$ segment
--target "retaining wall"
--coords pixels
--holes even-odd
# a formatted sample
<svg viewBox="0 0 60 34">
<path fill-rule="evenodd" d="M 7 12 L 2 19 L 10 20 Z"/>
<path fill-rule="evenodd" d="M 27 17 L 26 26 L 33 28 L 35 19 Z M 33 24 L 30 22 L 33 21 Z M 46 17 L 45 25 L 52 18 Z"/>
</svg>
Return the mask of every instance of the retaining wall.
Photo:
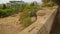
<svg viewBox="0 0 60 34">
<path fill-rule="evenodd" d="M 56 7 L 55 9 L 49 9 L 52 11 L 47 10 L 49 11 L 44 11 L 44 9 L 42 13 L 45 12 L 47 14 L 43 16 L 37 16 L 37 21 L 25 29 L 18 34 L 49 34 L 50 31 L 54 20 L 55 16 L 57 12 L 57 11 Z M 41 10 L 40 9 L 40 11 L 41 11 Z M 39 13 L 39 12 L 38 11 L 38 13 Z"/>
</svg>

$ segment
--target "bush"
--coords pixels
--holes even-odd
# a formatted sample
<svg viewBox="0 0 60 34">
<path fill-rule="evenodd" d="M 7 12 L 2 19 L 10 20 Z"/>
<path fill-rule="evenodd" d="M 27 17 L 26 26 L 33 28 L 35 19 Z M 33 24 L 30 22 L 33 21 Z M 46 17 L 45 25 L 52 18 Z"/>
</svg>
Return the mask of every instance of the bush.
<svg viewBox="0 0 60 34">
<path fill-rule="evenodd" d="M 20 17 L 21 15 L 20 19 L 21 23 L 23 23 L 25 27 L 29 26 L 32 22 L 31 23 L 31 19 L 29 15 L 29 11 L 28 10 L 30 9 L 25 8 L 21 14 Z"/>
<path fill-rule="evenodd" d="M 25 7 L 25 5 L 19 5 L 17 6 L 12 6 L 12 11 L 13 9 L 14 13 L 17 13 L 22 12 Z"/>
<path fill-rule="evenodd" d="M 30 13 L 30 17 L 36 17 L 37 15 L 36 16 L 36 11 L 31 11 Z"/>
<path fill-rule="evenodd" d="M 1 16 L 4 17 L 12 15 L 13 12 L 9 9 L 0 9 L 0 18 Z"/>
<path fill-rule="evenodd" d="M 25 27 L 27 27 L 31 24 L 32 24 L 31 18 L 29 17 L 27 17 L 23 19 L 22 22 L 23 23 Z"/>
<path fill-rule="evenodd" d="M 30 13 L 30 17 L 36 16 L 35 17 L 37 16 L 36 13 L 38 9 L 37 6 L 31 6 L 29 7 L 28 8 Z"/>
<path fill-rule="evenodd" d="M 51 7 L 56 6 L 56 4 L 52 2 L 48 2 L 50 3 L 46 3 L 42 4 L 42 7 Z"/>
<path fill-rule="evenodd" d="M 6 9 L 6 5 L 4 3 L 3 5 L 3 9 Z"/>
<path fill-rule="evenodd" d="M 28 6 L 26 6 L 20 16 L 21 16 L 20 19 L 21 23 L 23 23 L 25 27 L 29 26 L 32 22 L 31 20 L 29 11 Z"/>
<path fill-rule="evenodd" d="M 20 19 L 21 23 L 23 23 L 25 27 L 30 26 L 28 25 L 32 24 L 32 22 L 31 17 L 35 16 L 36 17 L 37 16 L 36 13 L 38 9 L 37 6 L 30 6 L 32 5 L 28 6 L 30 5 L 26 6 L 20 16 L 21 16 Z"/>
</svg>

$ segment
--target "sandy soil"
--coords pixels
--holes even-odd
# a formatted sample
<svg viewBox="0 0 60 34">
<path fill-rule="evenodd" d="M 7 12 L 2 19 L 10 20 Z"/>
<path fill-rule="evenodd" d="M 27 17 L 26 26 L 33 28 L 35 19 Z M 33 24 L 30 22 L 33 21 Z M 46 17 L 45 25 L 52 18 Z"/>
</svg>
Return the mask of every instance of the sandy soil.
<svg viewBox="0 0 60 34">
<path fill-rule="evenodd" d="M 0 22 L 1 34 L 18 34 L 16 33 L 20 32 L 21 29 L 23 29 L 23 25 L 21 23 L 20 25 L 19 17 L 20 19 L 20 14 L 14 14 L 16 15 L 14 16 L 15 15 L 11 16 L 4 18 L 0 18 Z"/>
</svg>

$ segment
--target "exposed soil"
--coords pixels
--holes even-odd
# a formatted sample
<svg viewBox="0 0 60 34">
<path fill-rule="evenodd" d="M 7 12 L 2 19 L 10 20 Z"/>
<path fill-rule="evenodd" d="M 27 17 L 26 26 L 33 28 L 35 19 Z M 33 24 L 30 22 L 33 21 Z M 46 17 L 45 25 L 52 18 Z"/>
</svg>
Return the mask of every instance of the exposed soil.
<svg viewBox="0 0 60 34">
<path fill-rule="evenodd" d="M 1 33 L 0 34 L 17 34 L 22 30 L 24 29 L 24 25 L 20 23 L 19 18 L 20 20 L 20 14 L 16 14 L 8 17 L 2 18 L 0 18 L 0 28 L 1 32 L 0 30 Z M 32 18 L 32 22 L 36 21 L 36 17 L 32 17 L 31 20 Z"/>
<path fill-rule="evenodd" d="M 15 14 L 15 17 L 14 15 L 12 16 L 7 17 L 3 18 L 0 18 L 0 22 L 1 34 L 16 34 L 21 31 L 24 27 L 23 24 L 21 24 L 19 20 L 20 16 L 20 14 Z"/>
</svg>

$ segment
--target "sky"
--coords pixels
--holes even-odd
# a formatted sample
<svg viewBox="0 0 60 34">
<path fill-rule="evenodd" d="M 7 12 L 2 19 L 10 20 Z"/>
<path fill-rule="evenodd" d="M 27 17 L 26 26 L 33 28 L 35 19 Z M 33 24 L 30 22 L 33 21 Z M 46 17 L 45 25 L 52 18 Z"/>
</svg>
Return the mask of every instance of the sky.
<svg viewBox="0 0 60 34">
<path fill-rule="evenodd" d="M 0 5 L 2 3 L 6 3 L 10 1 L 8 0 L 0 0 Z"/>
<path fill-rule="evenodd" d="M 2 3 L 6 3 L 10 1 L 8 0 L 0 0 L 0 5 Z M 22 0 L 26 2 L 30 2 L 34 1 L 34 0 Z M 42 3 L 41 0 L 35 0 L 36 1 L 39 3 Z"/>
</svg>

